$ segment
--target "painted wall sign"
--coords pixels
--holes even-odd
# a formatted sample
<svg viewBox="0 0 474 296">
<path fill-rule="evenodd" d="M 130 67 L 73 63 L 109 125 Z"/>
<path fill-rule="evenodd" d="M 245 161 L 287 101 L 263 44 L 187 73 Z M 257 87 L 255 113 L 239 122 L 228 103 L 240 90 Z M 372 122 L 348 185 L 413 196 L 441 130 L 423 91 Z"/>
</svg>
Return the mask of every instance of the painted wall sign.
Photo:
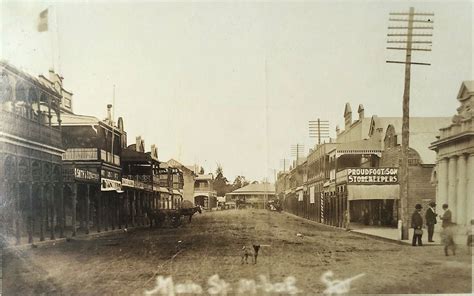
<svg viewBox="0 0 474 296">
<path fill-rule="evenodd" d="M 101 172 L 101 177 L 107 179 L 115 180 L 120 182 L 121 180 L 118 172 L 109 171 L 109 170 L 102 169 Z"/>
<path fill-rule="evenodd" d="M 75 179 L 83 180 L 94 181 L 98 182 L 100 178 L 99 174 L 98 173 L 83 169 L 78 168 L 74 168 L 74 175 Z"/>
<path fill-rule="evenodd" d="M 348 183 L 355 184 L 398 184 L 398 168 L 392 167 L 386 167 L 384 168 L 351 168 L 347 169 L 347 179 Z"/>
</svg>

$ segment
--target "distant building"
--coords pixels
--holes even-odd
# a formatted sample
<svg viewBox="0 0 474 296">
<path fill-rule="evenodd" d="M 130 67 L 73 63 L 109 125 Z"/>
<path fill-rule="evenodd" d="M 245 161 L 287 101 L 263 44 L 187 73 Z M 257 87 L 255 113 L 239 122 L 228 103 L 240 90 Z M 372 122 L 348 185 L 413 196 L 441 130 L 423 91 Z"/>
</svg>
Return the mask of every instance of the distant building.
<svg viewBox="0 0 474 296">
<path fill-rule="evenodd" d="M 140 136 L 136 138 L 136 143 L 127 146 L 125 144 L 121 154 L 122 170 L 122 187 L 125 194 L 122 194 L 123 204 L 121 210 L 123 218 L 126 228 L 129 222 L 133 227 L 135 224 L 142 225 L 146 223 L 145 217 L 148 210 L 153 210 L 159 207 L 160 188 L 159 183 L 159 163 L 156 148 L 153 144 L 150 152 L 146 154 L 145 149 L 144 141 Z M 165 190 L 168 191 L 167 187 Z"/>
<path fill-rule="evenodd" d="M 453 216 L 453 222 L 462 225 L 470 225 L 470 222 L 473 217 L 474 183 L 474 123 L 473 119 L 474 115 L 474 81 L 464 81 L 461 86 L 457 96 L 460 105 L 457 109 L 457 114 L 453 116 L 452 121 L 446 124 L 440 130 L 440 135 L 437 140 L 433 142 L 430 148 L 437 152 L 437 160 L 436 169 L 433 175 L 433 181 L 437 187 L 437 195 L 436 197 L 438 210 L 441 214 L 441 204 L 448 204 Z"/>
<path fill-rule="evenodd" d="M 199 175 L 195 178 L 194 189 L 194 205 L 201 205 L 205 209 L 211 209 L 217 207 L 217 194 L 215 190 L 213 190 L 213 182 L 214 178 L 212 174 L 202 174 L 204 175 Z"/>
<path fill-rule="evenodd" d="M 250 184 L 226 194 L 226 201 L 235 202 L 239 208 L 239 205 L 244 205 L 248 207 L 257 208 L 264 208 L 266 203 L 271 200 L 275 200 L 276 196 L 275 188 L 274 184 L 268 183 L 260 183 L 256 184 Z"/>
<path fill-rule="evenodd" d="M 401 117 L 365 117 L 363 105 L 358 106 L 358 119 L 353 122 L 350 104 L 346 104 L 344 109 L 345 129 L 341 131 L 338 127 L 336 141 L 316 146 L 309 154 L 306 161 L 287 172 L 278 174 L 278 195 L 285 195 L 284 209 L 299 216 L 343 228 L 348 221 L 374 225 L 396 226 L 399 219 L 399 185 L 398 174 L 401 155 Z M 426 209 L 427 204 L 435 199 L 435 188 L 430 182 L 431 175 L 436 156 L 428 147 L 438 133 L 438 129 L 450 122 L 448 117 L 411 117 L 410 124 L 409 186 L 408 204 L 409 210 L 414 209 L 415 203 L 422 203 Z"/>
<path fill-rule="evenodd" d="M 182 171 L 183 175 L 183 200 L 187 200 L 192 202 L 193 204 L 194 202 L 194 189 L 195 179 L 197 175 L 198 174 L 195 166 L 186 166 L 182 164 L 176 160 L 172 159 L 170 159 L 167 163 L 171 166 L 177 168 L 178 168 Z"/>
</svg>

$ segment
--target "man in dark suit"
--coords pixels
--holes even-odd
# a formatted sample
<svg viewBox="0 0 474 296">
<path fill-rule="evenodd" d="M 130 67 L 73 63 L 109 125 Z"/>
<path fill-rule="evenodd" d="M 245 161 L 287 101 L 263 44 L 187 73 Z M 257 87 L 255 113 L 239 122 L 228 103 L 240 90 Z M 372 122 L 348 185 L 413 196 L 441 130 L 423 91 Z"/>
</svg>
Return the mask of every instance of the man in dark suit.
<svg viewBox="0 0 474 296">
<path fill-rule="evenodd" d="M 412 214 L 411 225 L 414 230 L 412 242 L 412 246 L 416 246 L 417 241 L 418 242 L 418 246 L 422 246 L 422 233 L 423 219 L 420 213 L 422 208 L 421 204 L 416 204 L 414 213 Z"/>
<path fill-rule="evenodd" d="M 433 239 L 434 227 L 437 222 L 436 218 L 437 216 L 436 212 L 435 214 L 435 209 L 436 205 L 434 202 L 430 202 L 429 204 L 429 208 L 427 210 L 425 214 L 425 218 L 428 232 L 428 242 L 434 242 Z"/>
</svg>

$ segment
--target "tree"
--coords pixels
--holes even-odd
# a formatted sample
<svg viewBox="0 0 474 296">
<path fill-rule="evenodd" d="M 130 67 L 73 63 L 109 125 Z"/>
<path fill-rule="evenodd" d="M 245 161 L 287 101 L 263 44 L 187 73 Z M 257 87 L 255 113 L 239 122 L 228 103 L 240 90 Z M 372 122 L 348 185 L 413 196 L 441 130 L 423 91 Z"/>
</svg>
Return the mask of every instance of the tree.
<svg viewBox="0 0 474 296">
<path fill-rule="evenodd" d="M 223 169 L 221 165 L 222 164 L 217 163 L 216 176 L 213 182 L 213 187 L 215 191 L 216 189 L 217 196 L 226 196 L 224 195 L 232 190 L 229 186 L 227 178 L 223 175 Z"/>
<path fill-rule="evenodd" d="M 248 185 L 249 183 L 245 178 L 244 176 L 237 176 L 234 181 L 232 185 L 233 190 L 235 190 L 243 187 Z"/>
<path fill-rule="evenodd" d="M 203 175 L 205 172 L 203 167 L 201 167 L 199 173 L 199 174 Z"/>
</svg>

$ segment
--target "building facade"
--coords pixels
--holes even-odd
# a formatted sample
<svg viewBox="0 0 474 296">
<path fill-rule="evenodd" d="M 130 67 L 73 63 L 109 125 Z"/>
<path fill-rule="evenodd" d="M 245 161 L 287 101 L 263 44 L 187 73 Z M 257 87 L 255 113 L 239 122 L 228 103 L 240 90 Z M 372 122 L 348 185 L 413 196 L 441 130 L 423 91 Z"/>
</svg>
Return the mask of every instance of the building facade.
<svg viewBox="0 0 474 296">
<path fill-rule="evenodd" d="M 473 218 L 474 182 L 474 123 L 473 119 L 474 115 L 474 81 L 464 81 L 461 85 L 457 98 L 460 105 L 457 109 L 457 114 L 453 116 L 451 123 L 446 125 L 440 129 L 440 134 L 437 140 L 433 142 L 430 148 L 436 152 L 437 157 L 436 168 L 433 174 L 433 182 L 437 185 L 436 198 L 439 213 L 443 204 L 448 204 L 453 216 L 453 220 L 456 224 L 465 226 L 470 224 L 470 222 Z"/>
<path fill-rule="evenodd" d="M 61 133 L 61 110 L 62 86 L 56 87 L 40 79 L 33 77 L 5 62 L 0 62 L 0 204 L 1 226 L 0 233 L 8 242 L 19 244 L 27 240 L 31 244 L 35 239 L 44 240 L 48 234 L 52 240 L 57 236 L 64 236 L 65 215 L 63 193 L 62 164 L 61 157 L 64 151 Z"/>
<path fill-rule="evenodd" d="M 396 227 L 399 219 L 399 193 L 398 174 L 401 155 L 401 129 L 402 119 L 397 117 L 383 117 L 373 116 L 366 119 L 363 105 L 358 106 L 358 119 L 353 122 L 350 104 L 346 104 L 344 110 L 345 130 L 337 129 L 337 138 L 329 143 L 316 146 L 309 154 L 305 163 L 300 164 L 288 172 L 278 174 L 277 193 L 285 197 L 285 210 L 302 217 L 338 227 L 346 227 L 350 222 L 371 225 Z M 430 179 L 436 156 L 428 147 L 430 142 L 436 137 L 439 128 L 448 122 L 450 118 L 420 118 L 414 117 L 410 119 L 409 195 L 408 205 L 410 211 L 418 203 L 423 204 L 426 210 L 430 201 L 435 201 L 435 187 L 430 183 Z"/>
<path fill-rule="evenodd" d="M 276 196 L 275 188 L 274 184 L 266 183 L 256 183 L 254 184 L 250 184 L 226 194 L 225 198 L 226 202 L 235 202 L 237 208 L 251 208 L 264 209 L 269 201 L 275 200 Z"/>
<path fill-rule="evenodd" d="M 194 189 L 194 204 L 202 206 L 204 209 L 211 210 L 217 206 L 217 192 L 213 188 L 213 182 L 214 178 L 212 174 L 200 174 L 195 178 Z"/>
</svg>

